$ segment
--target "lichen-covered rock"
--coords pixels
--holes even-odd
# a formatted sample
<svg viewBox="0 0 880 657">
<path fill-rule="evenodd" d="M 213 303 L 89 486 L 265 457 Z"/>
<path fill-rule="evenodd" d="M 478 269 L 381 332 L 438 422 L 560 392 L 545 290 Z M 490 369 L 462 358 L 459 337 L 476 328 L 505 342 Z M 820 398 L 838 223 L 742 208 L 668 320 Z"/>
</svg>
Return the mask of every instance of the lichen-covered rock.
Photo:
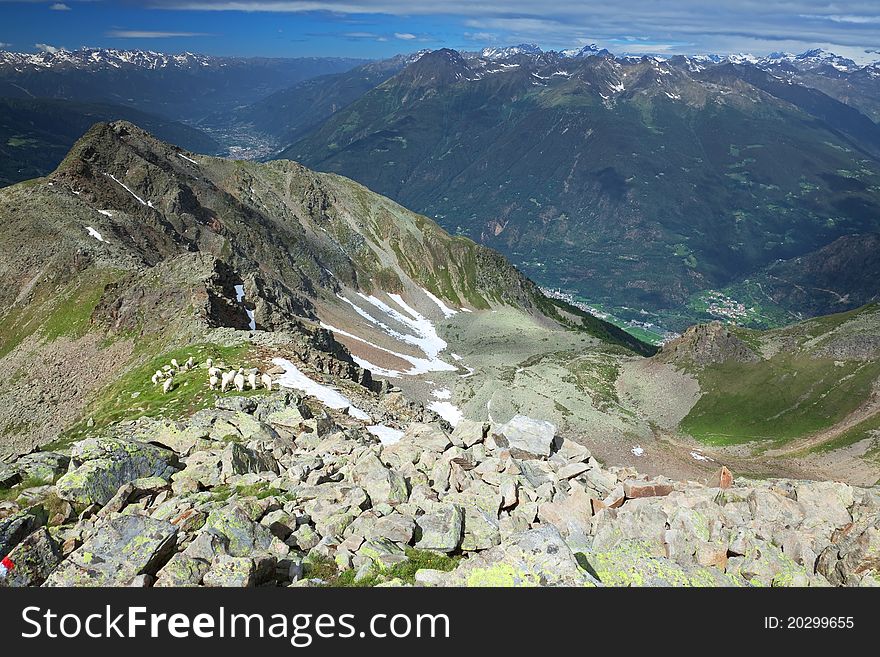
<svg viewBox="0 0 880 657">
<path fill-rule="evenodd" d="M 355 465 L 352 473 L 353 481 L 364 488 L 369 496 L 373 505 L 385 503 L 395 505 L 406 502 L 409 495 L 406 479 L 398 472 L 386 467 L 375 454 L 369 453 L 360 458 Z"/>
<path fill-rule="evenodd" d="M 14 563 L 14 569 L 4 578 L 0 579 L 0 587 L 17 587 L 40 586 L 60 561 L 62 557 L 58 545 L 44 526 L 29 535 L 8 554 L 8 558 Z"/>
<path fill-rule="evenodd" d="M 238 443 L 233 442 L 228 445 L 221 456 L 221 471 L 223 478 L 227 479 L 233 476 L 251 473 L 271 472 L 277 474 L 278 466 L 274 458 L 270 455 L 250 449 Z"/>
<path fill-rule="evenodd" d="M 210 513 L 205 522 L 203 531 L 212 531 L 225 536 L 228 540 L 228 553 L 233 556 L 249 556 L 258 552 L 267 552 L 272 542 L 272 534 L 267 528 L 254 522 L 242 506 L 236 504 L 221 508 Z"/>
<path fill-rule="evenodd" d="M 174 453 L 146 443 L 110 438 L 89 438 L 78 443 L 72 448 L 71 463 L 73 469 L 56 481 L 58 497 L 72 502 L 103 505 L 111 499 L 122 485 L 143 477 L 170 475 L 176 462 Z"/>
<path fill-rule="evenodd" d="M 449 553 L 455 551 L 461 544 L 463 538 L 464 520 L 464 514 L 460 506 L 452 504 L 438 504 L 434 511 L 418 517 L 416 521 L 420 535 L 415 547 L 422 549 Z"/>
<path fill-rule="evenodd" d="M 47 514 L 42 505 L 18 512 L 0 521 L 0 558 L 8 554 L 23 540 L 29 535 L 47 522 Z"/>
<path fill-rule="evenodd" d="M 816 570 L 834 585 L 857 585 L 867 578 L 880 584 L 880 519 L 876 517 L 848 528 L 839 535 L 835 536 L 837 542 L 826 547 L 818 559 Z"/>
<path fill-rule="evenodd" d="M 81 547 L 77 549 L 50 574 L 44 585 L 59 587 L 82 586 L 125 586 L 136 576 L 144 574 L 155 575 L 173 553 L 176 543 L 177 527 L 168 522 L 137 515 L 116 514 L 109 517 Z"/>
<path fill-rule="evenodd" d="M 209 561 L 192 557 L 184 553 L 176 553 L 159 572 L 154 586 L 159 588 L 166 587 L 194 587 L 200 585 L 204 576 L 208 571 L 211 565 Z"/>
<path fill-rule="evenodd" d="M 502 498 L 498 490 L 483 483 L 475 484 L 466 490 L 458 493 L 451 493 L 444 498 L 444 502 L 458 505 L 464 512 L 464 522 L 461 549 L 467 551 L 476 551 L 488 549 L 499 544 L 501 540 L 499 521 L 499 512 L 502 502 Z"/>
<path fill-rule="evenodd" d="M 582 553 L 584 566 L 597 577 L 600 582 L 606 586 L 633 586 L 637 587 L 648 586 L 680 587 L 684 586 L 699 587 L 730 586 L 741 586 L 747 583 L 737 576 L 727 575 L 716 569 L 700 567 L 684 567 L 656 554 L 650 545 L 637 541 L 626 540 L 618 543 L 608 550 L 588 550 Z"/>
<path fill-rule="evenodd" d="M 204 585 L 210 587 L 227 587 L 244 588 L 256 586 L 256 567 L 253 559 L 242 556 L 219 555 L 211 564 L 203 578 Z"/>
<path fill-rule="evenodd" d="M 60 475 L 66 472 L 70 458 L 63 454 L 52 452 L 35 452 L 19 457 L 14 466 L 20 472 L 22 480 L 26 480 L 48 484 L 54 483 Z"/>
<path fill-rule="evenodd" d="M 500 587 L 567 586 L 588 586 L 596 584 L 596 580 L 580 566 L 558 531 L 553 526 L 545 526 L 510 536 L 500 545 L 479 553 L 465 560 L 454 570 L 444 575 L 430 578 L 445 586 Z"/>
</svg>

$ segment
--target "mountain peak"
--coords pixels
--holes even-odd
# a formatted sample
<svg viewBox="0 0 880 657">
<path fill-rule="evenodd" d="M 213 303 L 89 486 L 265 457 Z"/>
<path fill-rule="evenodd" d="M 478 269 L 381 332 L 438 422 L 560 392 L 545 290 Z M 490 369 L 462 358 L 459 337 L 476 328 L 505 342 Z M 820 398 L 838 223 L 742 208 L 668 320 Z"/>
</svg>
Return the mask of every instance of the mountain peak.
<svg viewBox="0 0 880 657">
<path fill-rule="evenodd" d="M 565 50 L 561 51 L 564 56 L 572 58 L 578 58 L 587 57 L 602 53 L 607 53 L 607 49 L 601 49 L 594 43 L 578 48 Z"/>
<path fill-rule="evenodd" d="M 503 59 L 517 55 L 538 55 L 543 54 L 542 49 L 535 44 L 519 44 L 519 45 L 500 48 L 493 47 L 485 48 L 480 52 L 482 57 L 490 60 Z"/>
</svg>

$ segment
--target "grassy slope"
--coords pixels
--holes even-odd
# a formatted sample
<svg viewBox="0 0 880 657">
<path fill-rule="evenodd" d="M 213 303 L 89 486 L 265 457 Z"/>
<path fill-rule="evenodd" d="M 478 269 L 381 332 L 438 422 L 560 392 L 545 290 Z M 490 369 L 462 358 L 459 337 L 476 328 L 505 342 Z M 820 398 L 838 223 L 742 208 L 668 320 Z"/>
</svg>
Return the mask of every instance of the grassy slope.
<svg viewBox="0 0 880 657">
<path fill-rule="evenodd" d="M 831 427 L 848 416 L 870 397 L 880 373 L 880 360 L 841 360 L 817 355 L 813 349 L 838 334 L 852 331 L 851 327 L 862 322 L 864 332 L 873 334 L 873 322 L 877 307 L 872 305 L 854 311 L 818 318 L 784 329 L 764 333 L 740 329 L 737 334 L 756 351 L 776 340 L 794 341 L 797 346 L 784 347 L 768 359 L 752 363 L 731 361 L 705 367 L 696 372 L 704 394 L 681 424 L 683 430 L 706 443 L 723 445 L 755 441 L 781 443 Z M 880 423 L 872 416 L 822 448 L 830 449 L 846 446 L 863 438 Z"/>
</svg>

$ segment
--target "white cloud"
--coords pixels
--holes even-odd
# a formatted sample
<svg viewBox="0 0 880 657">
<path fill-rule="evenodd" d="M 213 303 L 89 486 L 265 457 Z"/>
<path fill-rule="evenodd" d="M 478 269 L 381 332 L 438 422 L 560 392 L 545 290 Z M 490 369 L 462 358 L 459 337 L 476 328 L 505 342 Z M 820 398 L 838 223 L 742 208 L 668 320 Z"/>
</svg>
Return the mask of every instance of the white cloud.
<svg viewBox="0 0 880 657">
<path fill-rule="evenodd" d="M 485 43 L 494 43 L 500 40 L 499 39 L 498 35 L 490 32 L 464 32 L 464 38 L 469 41 Z"/>
<path fill-rule="evenodd" d="M 404 40 L 412 40 L 417 38 L 417 36 L 413 34 L 409 33 L 398 33 L 397 31 L 394 35 L 397 39 Z"/>
<path fill-rule="evenodd" d="M 41 43 L 37 43 L 33 45 L 39 50 L 46 53 L 53 54 L 60 52 L 62 48 L 46 44 Z"/>
<path fill-rule="evenodd" d="M 71 7 L 64 3 L 55 3 L 49 6 L 50 10 L 57 11 L 70 11 Z"/>
<path fill-rule="evenodd" d="M 169 38 L 180 38 L 195 37 L 214 36 L 208 33 L 191 32 L 157 31 L 137 30 L 113 30 L 106 33 L 107 37 L 131 39 L 137 39 L 144 38 L 148 39 Z"/>
<path fill-rule="evenodd" d="M 536 42 L 547 48 L 569 47 L 581 40 L 611 47 L 623 35 L 631 35 L 646 44 L 672 45 L 672 51 L 686 53 L 755 51 L 759 53 L 782 49 L 784 43 L 793 43 L 795 51 L 830 43 L 832 50 L 875 48 L 880 41 L 877 0 L 786 0 L 780 3 L 761 0 L 742 0 L 707 3 L 703 0 L 628 0 L 624 3 L 575 0 L 494 0 L 490 3 L 470 0 L 446 0 L 442 3 L 424 3 L 399 0 L 142 0 L 146 6 L 185 10 L 298 13 L 325 11 L 336 16 L 383 14 L 401 17 L 441 15 L 464 28 L 460 37 L 465 41 L 492 41 L 487 36 L 494 33 L 502 43 Z"/>
</svg>

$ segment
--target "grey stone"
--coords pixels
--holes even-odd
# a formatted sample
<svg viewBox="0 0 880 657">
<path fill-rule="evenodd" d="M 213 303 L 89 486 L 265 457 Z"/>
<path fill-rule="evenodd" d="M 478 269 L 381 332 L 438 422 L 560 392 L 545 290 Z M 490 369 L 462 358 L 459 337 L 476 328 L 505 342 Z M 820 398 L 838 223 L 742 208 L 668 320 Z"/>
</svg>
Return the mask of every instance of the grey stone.
<svg viewBox="0 0 880 657">
<path fill-rule="evenodd" d="M 452 504 L 438 504 L 434 512 L 426 514 L 416 519 L 416 523 L 420 531 L 420 537 L 415 546 L 420 549 L 432 550 L 447 553 L 455 551 L 461 544 L 463 538 L 464 520 L 464 513 L 460 507 Z"/>
<path fill-rule="evenodd" d="M 233 556 L 250 556 L 257 552 L 267 552 L 272 542 L 272 535 L 269 529 L 253 521 L 245 509 L 237 503 L 214 511 L 209 514 L 205 522 L 204 531 L 212 531 L 225 536 L 228 540 L 228 553 Z"/>
<path fill-rule="evenodd" d="M 596 580 L 580 567 L 574 555 L 556 529 L 550 525 L 511 535 L 500 545 L 479 553 L 465 560 L 454 570 L 441 577 L 430 578 L 435 581 L 439 579 L 442 586 L 510 587 L 525 586 L 578 586 L 595 585 Z"/>
<path fill-rule="evenodd" d="M 146 574 L 154 575 L 162 567 L 175 549 L 177 528 L 170 523 L 142 516 L 117 514 L 109 517 L 96 533 L 59 565 L 47 578 L 45 585 L 58 587 L 77 586 L 125 586 L 137 575 Z"/>
<path fill-rule="evenodd" d="M 0 587 L 17 587 L 40 586 L 61 560 L 62 556 L 58 546 L 45 527 L 41 527 L 29 535 L 12 550 L 7 556 L 14 563 L 14 568 L 6 577 L 0 580 Z"/>
<path fill-rule="evenodd" d="M 200 585 L 204 576 L 208 571 L 210 563 L 202 559 L 195 558 L 183 553 L 176 553 L 158 573 L 154 586 L 159 588 L 166 587 L 194 587 Z"/>
<path fill-rule="evenodd" d="M 394 505 L 403 503 L 407 501 L 409 493 L 407 482 L 400 474 L 386 467 L 375 454 L 366 454 L 355 464 L 352 474 L 354 482 L 365 489 L 373 504 L 386 504 Z"/>
<path fill-rule="evenodd" d="M 225 555 L 219 555 L 212 563 L 203 578 L 204 585 L 210 587 L 231 587 L 244 588 L 256 586 L 257 569 L 253 559 L 242 556 L 238 557 Z"/>
<path fill-rule="evenodd" d="M 223 452 L 221 459 L 221 473 L 223 478 L 228 480 L 231 476 L 253 473 L 271 472 L 278 474 L 278 464 L 271 455 L 255 451 L 235 442 L 229 444 Z"/>
<path fill-rule="evenodd" d="M 0 520 L 0 555 L 5 556 L 15 548 L 25 538 L 47 522 L 47 516 L 45 510 L 41 507 L 34 507 L 17 513 L 4 519 Z"/>
<path fill-rule="evenodd" d="M 62 499 L 83 504 L 104 504 L 112 498 L 122 485 L 142 477 L 163 475 L 177 459 L 172 452 L 144 443 L 111 438 L 89 438 L 74 445 L 71 460 L 74 469 L 61 477 L 56 483 L 57 494 Z"/>
<path fill-rule="evenodd" d="M 516 450 L 539 456 L 549 456 L 556 433 L 556 428 L 552 423 L 540 420 L 536 420 L 522 415 L 516 415 L 509 421 L 497 429 L 497 433 L 504 438 L 511 450 Z"/>
</svg>

